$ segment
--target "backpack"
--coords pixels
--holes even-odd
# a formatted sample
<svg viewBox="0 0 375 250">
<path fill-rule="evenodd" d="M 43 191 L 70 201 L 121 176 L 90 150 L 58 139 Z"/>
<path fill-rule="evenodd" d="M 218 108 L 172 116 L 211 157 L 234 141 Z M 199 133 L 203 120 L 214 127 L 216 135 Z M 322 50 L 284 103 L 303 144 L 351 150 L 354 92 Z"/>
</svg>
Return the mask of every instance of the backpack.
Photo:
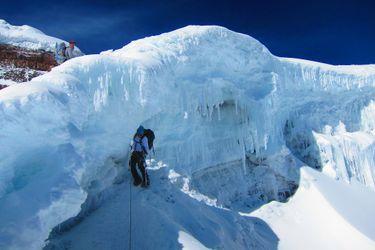
<svg viewBox="0 0 375 250">
<path fill-rule="evenodd" d="M 146 136 L 148 140 L 149 150 L 153 149 L 153 143 L 155 138 L 155 134 L 154 134 L 153 130 L 149 129 L 145 129 L 144 134 L 142 138 L 145 136 Z"/>
<path fill-rule="evenodd" d="M 141 142 L 144 137 L 147 137 L 148 141 L 149 150 L 153 149 L 153 143 L 155 138 L 155 134 L 154 134 L 153 130 L 149 129 L 145 129 L 144 132 L 143 137 L 142 135 Z M 143 151 L 145 151 L 145 150 L 142 145 Z M 133 139 L 137 136 L 135 135 L 134 135 Z"/>
</svg>

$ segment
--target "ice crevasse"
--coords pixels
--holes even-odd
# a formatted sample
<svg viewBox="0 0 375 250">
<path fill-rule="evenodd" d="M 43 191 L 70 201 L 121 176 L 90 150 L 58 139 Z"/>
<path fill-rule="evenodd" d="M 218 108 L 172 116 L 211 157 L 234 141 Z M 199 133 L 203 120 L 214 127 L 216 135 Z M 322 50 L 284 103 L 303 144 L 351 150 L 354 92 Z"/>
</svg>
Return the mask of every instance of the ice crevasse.
<svg viewBox="0 0 375 250">
<path fill-rule="evenodd" d="M 201 180 L 213 170 L 233 166 L 245 176 L 250 172 L 257 177 L 257 172 L 252 172 L 252 166 L 268 166 L 259 170 L 261 177 L 268 171 L 298 184 L 299 166 L 306 165 L 321 170 L 330 176 L 350 183 L 355 181 L 374 190 L 375 184 L 375 65 L 353 66 L 335 66 L 296 59 L 275 57 L 256 39 L 216 26 L 189 26 L 172 32 L 131 42 L 121 49 L 73 59 L 55 68 L 51 72 L 25 83 L 12 86 L 0 91 L 0 246 L 40 248 L 53 227 L 78 213 L 90 187 L 95 180 L 102 190 L 111 185 L 117 170 L 111 165 L 105 163 L 111 156 L 120 156 L 128 150 L 128 143 L 139 123 L 153 128 L 157 134 L 156 155 L 179 173 L 192 179 L 192 183 L 200 192 L 218 199 L 222 206 L 244 210 L 233 199 L 232 193 L 215 193 L 216 185 L 204 186 Z M 276 198 L 267 193 L 268 201 Z"/>
</svg>

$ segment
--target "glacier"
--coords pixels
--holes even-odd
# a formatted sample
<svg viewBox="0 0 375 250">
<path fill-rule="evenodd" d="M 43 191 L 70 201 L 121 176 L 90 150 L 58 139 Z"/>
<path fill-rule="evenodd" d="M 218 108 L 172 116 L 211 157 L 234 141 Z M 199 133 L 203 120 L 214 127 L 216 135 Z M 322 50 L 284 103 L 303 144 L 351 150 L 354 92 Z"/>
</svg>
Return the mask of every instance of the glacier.
<svg viewBox="0 0 375 250">
<path fill-rule="evenodd" d="M 134 41 L 120 49 L 105 51 L 97 55 L 88 55 L 70 60 L 28 83 L 13 85 L 0 91 L 0 249 L 15 249 L 65 248 L 74 249 L 121 249 L 129 243 L 127 228 L 130 196 L 134 205 L 142 208 L 144 212 L 133 216 L 140 222 L 135 232 L 156 236 L 146 241 L 136 235 L 133 244 L 139 248 L 175 249 L 190 243 L 197 248 L 252 249 L 292 248 L 298 236 L 284 233 L 294 218 L 293 210 L 314 219 L 314 214 L 306 212 L 304 201 L 313 203 L 328 200 L 325 211 L 336 211 L 335 218 L 345 225 L 346 234 L 335 235 L 329 247 L 339 247 L 360 242 L 364 250 L 375 247 L 375 238 L 369 225 L 375 221 L 374 214 L 366 213 L 367 224 L 356 222 L 353 213 L 346 213 L 335 207 L 346 203 L 329 202 L 335 195 L 322 198 L 314 191 L 304 191 L 304 186 L 314 184 L 314 178 L 330 184 L 320 186 L 324 195 L 331 186 L 342 185 L 349 188 L 337 188 L 336 196 L 342 196 L 345 191 L 360 185 L 359 194 L 366 193 L 369 201 L 363 205 L 368 211 L 374 209 L 375 175 L 375 65 L 336 66 L 297 59 L 276 57 L 254 38 L 217 26 L 189 26 L 175 31 Z M 129 174 L 126 170 L 129 146 L 133 133 L 140 123 L 156 132 L 155 153 L 149 161 L 151 181 L 150 190 L 129 192 Z M 285 212 L 277 215 L 283 216 L 284 228 L 274 214 L 275 206 L 281 206 Z M 314 235 L 305 235 L 305 242 L 314 241 Z M 315 224 L 324 224 L 324 218 L 316 217 Z M 310 221 L 304 226 L 295 227 L 301 231 L 308 229 Z M 318 245 L 323 247 L 327 238 L 321 237 Z M 355 232 L 356 238 L 346 237 L 351 232 Z M 146 213 L 152 226 L 147 226 Z M 163 225 L 163 233 L 157 225 Z"/>
</svg>

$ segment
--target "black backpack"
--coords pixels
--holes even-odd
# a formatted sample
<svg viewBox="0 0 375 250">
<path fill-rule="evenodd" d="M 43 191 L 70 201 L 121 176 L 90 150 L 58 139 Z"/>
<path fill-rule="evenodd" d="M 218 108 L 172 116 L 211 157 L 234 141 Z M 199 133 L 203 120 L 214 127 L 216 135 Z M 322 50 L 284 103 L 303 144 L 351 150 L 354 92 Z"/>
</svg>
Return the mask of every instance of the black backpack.
<svg viewBox="0 0 375 250">
<path fill-rule="evenodd" d="M 154 134 L 153 130 L 150 129 L 146 129 L 145 128 L 143 137 L 146 136 L 148 140 L 148 145 L 150 150 L 153 149 L 153 143 L 155 138 L 155 134 Z"/>
<path fill-rule="evenodd" d="M 147 137 L 148 141 L 149 150 L 153 149 L 153 143 L 155 138 L 155 134 L 154 134 L 153 130 L 149 129 L 145 129 L 144 132 L 143 136 L 142 136 L 141 140 L 145 137 Z M 145 151 L 145 150 L 142 145 L 143 151 Z M 135 138 L 136 135 L 135 134 L 133 138 Z"/>
</svg>

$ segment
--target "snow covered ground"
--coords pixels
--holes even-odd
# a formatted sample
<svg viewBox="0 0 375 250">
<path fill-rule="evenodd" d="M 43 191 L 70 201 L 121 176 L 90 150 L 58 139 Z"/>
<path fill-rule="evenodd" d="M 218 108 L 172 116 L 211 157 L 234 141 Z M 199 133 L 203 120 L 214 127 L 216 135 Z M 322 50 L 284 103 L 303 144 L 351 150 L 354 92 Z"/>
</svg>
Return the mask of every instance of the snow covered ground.
<svg viewBox="0 0 375 250">
<path fill-rule="evenodd" d="M 10 80 L 0 79 L 0 85 L 4 85 L 9 86 L 17 83 L 15 82 Z"/>
<path fill-rule="evenodd" d="M 275 249 L 277 245 L 277 237 L 264 222 L 255 218 L 241 216 L 237 213 L 229 210 L 223 210 L 191 198 L 186 186 L 182 187 L 178 184 L 183 182 L 182 177 L 165 164 L 154 162 L 149 164 L 150 168 L 149 173 L 153 184 L 148 188 L 132 187 L 132 182 L 129 171 L 125 170 L 124 182 L 114 186 L 110 192 L 112 197 L 107 198 L 101 207 L 94 211 L 81 222 L 68 231 L 52 239 L 45 249 L 163 249 Z M 127 162 L 122 162 L 118 167 L 127 169 Z"/>
<path fill-rule="evenodd" d="M 0 18 L 0 44 L 8 44 L 28 49 L 35 50 L 39 50 L 41 49 L 47 51 L 55 51 L 55 44 L 58 43 L 64 42 L 68 45 L 66 41 L 44 34 L 43 32 L 37 29 L 27 25 L 18 26 L 12 25 L 8 23 L 4 20 Z"/>
<path fill-rule="evenodd" d="M 312 239 L 308 232 L 317 233 L 315 245 L 325 249 L 337 249 L 348 246 L 374 247 L 373 224 L 375 217 L 373 200 L 361 201 L 358 197 L 374 197 L 375 164 L 374 151 L 374 129 L 375 65 L 355 66 L 335 66 L 293 59 L 275 57 L 255 39 L 217 26 L 189 26 L 172 32 L 135 41 L 118 50 L 72 59 L 30 82 L 9 86 L 0 93 L 0 249 L 40 249 L 50 237 L 47 247 L 68 248 L 127 249 L 129 236 L 129 194 L 133 205 L 133 245 L 140 248 L 155 246 L 165 249 L 197 247 L 202 248 L 251 249 L 297 248 L 303 234 L 307 242 Z M 156 134 L 155 162 L 151 164 L 151 188 L 146 190 L 135 188 L 130 193 L 129 176 L 126 170 L 128 144 L 139 124 L 152 128 Z M 328 239 L 326 230 L 335 230 Z M 319 171 L 301 168 L 306 165 Z M 329 216 L 330 227 L 324 226 Z M 260 218 L 248 218 L 249 213 Z"/>
<path fill-rule="evenodd" d="M 279 249 L 375 249 L 375 232 L 374 215 L 375 197 L 373 191 L 361 185 L 350 185 L 341 181 L 334 180 L 308 167 L 301 168 L 301 179 L 300 186 L 296 194 L 286 203 L 272 202 L 255 211 L 250 215 L 264 219 L 280 239 Z"/>
</svg>

